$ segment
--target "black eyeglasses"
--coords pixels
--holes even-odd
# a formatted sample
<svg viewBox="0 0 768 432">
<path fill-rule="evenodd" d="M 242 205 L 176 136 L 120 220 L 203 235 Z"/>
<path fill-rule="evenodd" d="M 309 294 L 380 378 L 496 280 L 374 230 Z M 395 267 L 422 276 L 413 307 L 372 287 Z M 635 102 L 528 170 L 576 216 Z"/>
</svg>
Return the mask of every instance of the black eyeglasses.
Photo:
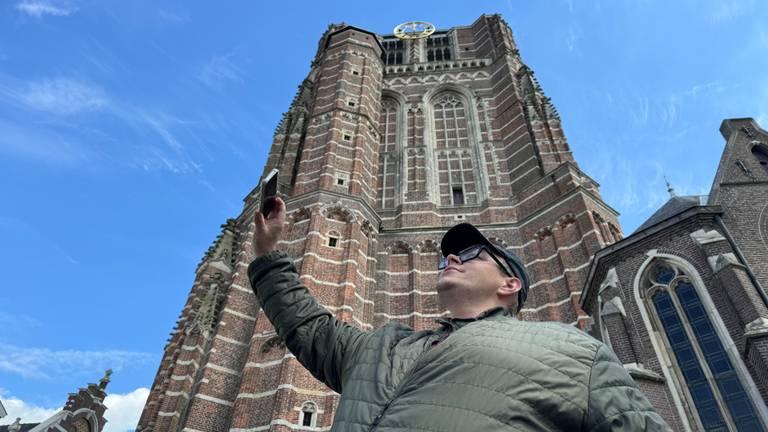
<svg viewBox="0 0 768 432">
<path fill-rule="evenodd" d="M 456 255 L 462 263 L 475 259 L 485 250 L 488 254 L 502 269 L 509 277 L 517 277 L 514 273 L 509 270 L 495 255 L 493 251 L 487 245 L 475 245 L 467 248 L 454 255 Z M 447 256 L 441 258 L 438 264 L 438 270 L 444 270 L 448 265 L 448 259 Z"/>
</svg>

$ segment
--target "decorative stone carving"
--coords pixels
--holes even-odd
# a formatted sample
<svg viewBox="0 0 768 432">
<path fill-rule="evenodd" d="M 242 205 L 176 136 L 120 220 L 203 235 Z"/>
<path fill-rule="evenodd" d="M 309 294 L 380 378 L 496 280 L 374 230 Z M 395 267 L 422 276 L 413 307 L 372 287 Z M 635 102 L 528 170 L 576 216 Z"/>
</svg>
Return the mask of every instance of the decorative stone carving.
<svg viewBox="0 0 768 432">
<path fill-rule="evenodd" d="M 367 220 L 363 220 L 362 224 L 361 225 L 361 232 L 367 237 L 371 237 L 369 236 L 373 233 L 374 229 L 373 225 Z"/>
<path fill-rule="evenodd" d="M 310 209 L 306 207 L 302 207 L 292 213 L 290 220 L 294 223 L 300 222 L 300 221 L 308 219 L 311 217 L 311 211 Z"/>
<path fill-rule="evenodd" d="M 691 239 L 695 242 L 700 246 L 710 243 L 727 240 L 716 230 L 705 231 L 705 229 L 700 229 L 690 234 Z"/>
<path fill-rule="evenodd" d="M 564 229 L 570 225 L 575 224 L 576 222 L 575 216 L 571 213 L 566 213 L 568 214 L 564 215 L 560 218 L 559 219 L 557 223 L 560 229 Z"/>
<path fill-rule="evenodd" d="M 724 254 L 720 254 L 716 256 L 711 256 L 707 258 L 708 262 L 714 273 L 717 273 L 724 268 L 730 265 L 734 265 L 738 266 L 743 267 L 742 265 L 733 253 L 726 253 Z"/>
<path fill-rule="evenodd" d="M 413 105 L 412 103 L 408 109 L 408 113 L 412 114 L 417 113 L 421 114 L 423 111 L 423 107 L 421 103 L 414 103 Z"/>
<path fill-rule="evenodd" d="M 419 243 L 415 248 L 421 253 L 435 253 L 439 252 L 439 247 L 436 241 L 428 239 Z"/>
<path fill-rule="evenodd" d="M 552 229 L 550 226 L 546 226 L 539 229 L 535 234 L 536 239 L 541 240 L 539 241 L 543 240 L 548 237 L 552 236 Z"/>
<path fill-rule="evenodd" d="M 754 131 L 751 127 L 746 126 L 742 126 L 740 130 L 750 138 L 754 139 L 756 137 Z"/>
<path fill-rule="evenodd" d="M 410 254 L 412 250 L 409 245 L 402 241 L 395 241 L 395 242 L 388 244 L 385 249 L 388 254 L 393 255 L 397 255 Z"/>
<path fill-rule="evenodd" d="M 351 210 L 345 206 L 340 202 L 330 205 L 326 206 L 322 211 L 324 217 L 342 222 L 353 222 L 356 220 L 355 216 Z"/>
<path fill-rule="evenodd" d="M 276 347 L 285 347 L 283 340 L 279 336 L 275 335 L 265 341 L 262 345 L 260 349 L 261 353 L 267 353 L 271 350 Z"/>
</svg>

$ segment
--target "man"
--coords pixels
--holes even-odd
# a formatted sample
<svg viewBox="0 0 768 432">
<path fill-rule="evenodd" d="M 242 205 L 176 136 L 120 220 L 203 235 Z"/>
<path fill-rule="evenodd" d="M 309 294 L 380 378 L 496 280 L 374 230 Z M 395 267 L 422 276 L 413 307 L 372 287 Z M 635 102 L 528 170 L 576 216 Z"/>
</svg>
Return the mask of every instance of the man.
<svg viewBox="0 0 768 432">
<path fill-rule="evenodd" d="M 529 281 L 523 264 L 515 254 L 488 241 L 477 229 L 467 223 L 454 226 L 444 235 L 437 289 L 441 304 L 451 312 L 451 318 L 438 320 L 440 329 L 417 332 L 397 322 L 368 333 L 337 319 L 314 300 L 302 283 L 288 256 L 275 250 L 285 222 L 285 203 L 278 199 L 275 210 L 265 219 L 260 213 L 255 216 L 254 252 L 257 258 L 249 267 L 249 278 L 260 304 L 288 348 L 315 377 L 342 395 L 331 431 L 586 431 L 669 430 L 608 347 L 573 327 L 562 324 L 518 321 L 510 311 L 519 311 L 527 295 Z"/>
</svg>

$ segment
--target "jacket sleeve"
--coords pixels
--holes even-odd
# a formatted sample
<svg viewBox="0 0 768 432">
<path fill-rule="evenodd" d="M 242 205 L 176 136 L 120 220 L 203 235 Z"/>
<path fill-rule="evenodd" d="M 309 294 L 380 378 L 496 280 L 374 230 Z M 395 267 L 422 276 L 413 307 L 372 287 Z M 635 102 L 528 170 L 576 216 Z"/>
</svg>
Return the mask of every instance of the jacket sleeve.
<svg viewBox="0 0 768 432">
<path fill-rule="evenodd" d="M 314 376 L 335 391 L 341 393 L 345 374 L 354 354 L 362 345 L 369 334 L 335 318 L 328 310 L 319 305 L 299 279 L 299 276 L 291 261 L 284 253 L 275 251 L 254 260 L 247 269 L 251 284 L 259 303 L 279 335 L 285 342 L 287 347 Z"/>
<path fill-rule="evenodd" d="M 583 430 L 593 432 L 634 431 L 671 431 L 671 429 L 656 411 L 642 392 L 638 387 L 615 355 L 606 345 L 601 344 L 595 355 L 590 375 L 586 425 Z"/>
</svg>

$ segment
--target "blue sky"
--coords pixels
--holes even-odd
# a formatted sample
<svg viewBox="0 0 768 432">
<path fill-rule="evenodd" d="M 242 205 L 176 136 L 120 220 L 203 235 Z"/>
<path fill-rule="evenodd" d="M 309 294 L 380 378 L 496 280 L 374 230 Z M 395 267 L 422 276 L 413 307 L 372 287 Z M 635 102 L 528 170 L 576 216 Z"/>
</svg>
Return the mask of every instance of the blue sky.
<svg viewBox="0 0 768 432">
<path fill-rule="evenodd" d="M 243 198 L 258 181 L 275 127 L 307 72 L 319 38 L 329 23 L 345 22 L 380 33 L 389 33 L 398 22 L 426 19 L 441 28 L 470 24 L 483 13 L 501 13 L 511 27 L 525 62 L 534 69 L 542 87 L 558 109 L 574 155 L 583 170 L 599 182 L 604 199 L 620 213 L 624 233 L 630 233 L 668 198 L 663 178 L 666 174 L 679 194 L 707 194 L 724 144 L 717 128 L 724 117 L 754 117 L 768 127 L 768 28 L 768 5 L 757 1 L 627 1 L 387 2 L 383 7 L 365 6 L 360 2 L 237 2 L 46 0 L 7 0 L 0 3 L 0 264 L 4 278 L 0 292 L 0 397 L 10 412 L 5 424 L 18 414 L 29 422 L 64 404 L 68 392 L 99 379 L 106 368 L 113 367 L 108 432 L 132 427 L 153 378 L 164 346 L 193 281 L 195 266 L 227 218 L 239 214 Z"/>
</svg>

